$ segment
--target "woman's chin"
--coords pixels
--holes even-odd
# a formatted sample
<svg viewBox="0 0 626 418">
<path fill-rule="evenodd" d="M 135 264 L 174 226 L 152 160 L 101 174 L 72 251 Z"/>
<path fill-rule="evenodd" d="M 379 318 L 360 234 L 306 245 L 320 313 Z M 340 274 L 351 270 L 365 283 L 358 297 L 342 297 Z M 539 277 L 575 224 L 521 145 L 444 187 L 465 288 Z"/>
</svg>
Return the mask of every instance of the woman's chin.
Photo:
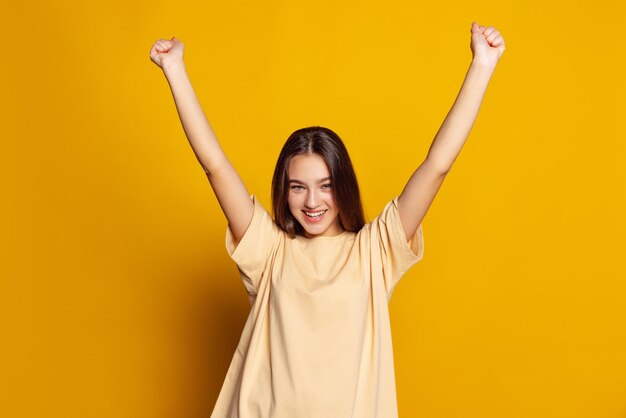
<svg viewBox="0 0 626 418">
<path fill-rule="evenodd" d="M 304 226 L 305 233 L 308 238 L 312 238 L 314 237 L 323 235 L 325 231 L 325 229 L 321 228 L 306 226 L 305 228 Z"/>
<path fill-rule="evenodd" d="M 333 236 L 338 235 L 342 232 L 340 227 L 336 226 L 324 224 L 311 225 L 305 223 L 303 226 L 304 231 L 307 238 L 312 238 L 320 236 Z"/>
</svg>

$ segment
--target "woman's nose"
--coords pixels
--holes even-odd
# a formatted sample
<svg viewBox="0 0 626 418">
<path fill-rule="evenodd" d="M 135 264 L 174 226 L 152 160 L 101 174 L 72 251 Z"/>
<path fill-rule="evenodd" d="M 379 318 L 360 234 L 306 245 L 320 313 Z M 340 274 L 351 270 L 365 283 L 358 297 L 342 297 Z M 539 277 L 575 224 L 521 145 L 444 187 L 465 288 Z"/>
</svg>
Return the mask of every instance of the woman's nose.
<svg viewBox="0 0 626 418">
<path fill-rule="evenodd" d="M 305 201 L 305 205 L 310 208 L 314 208 L 318 206 L 319 204 L 318 200 L 319 200 L 315 192 L 311 191 L 310 190 L 307 194 L 306 200 Z"/>
</svg>

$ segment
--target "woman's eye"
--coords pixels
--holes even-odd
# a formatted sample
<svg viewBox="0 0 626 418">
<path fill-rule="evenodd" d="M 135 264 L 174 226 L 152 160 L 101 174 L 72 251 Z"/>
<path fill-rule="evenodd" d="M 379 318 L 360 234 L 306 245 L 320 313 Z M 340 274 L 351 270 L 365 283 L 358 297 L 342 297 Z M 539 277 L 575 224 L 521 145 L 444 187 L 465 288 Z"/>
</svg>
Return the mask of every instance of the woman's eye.
<svg viewBox="0 0 626 418">
<path fill-rule="evenodd" d="M 292 185 L 291 188 L 293 190 L 303 190 L 304 188 L 303 186 L 299 185 Z"/>
<path fill-rule="evenodd" d="M 322 185 L 322 188 L 325 189 L 331 189 L 332 187 L 333 186 L 329 183 Z"/>
</svg>

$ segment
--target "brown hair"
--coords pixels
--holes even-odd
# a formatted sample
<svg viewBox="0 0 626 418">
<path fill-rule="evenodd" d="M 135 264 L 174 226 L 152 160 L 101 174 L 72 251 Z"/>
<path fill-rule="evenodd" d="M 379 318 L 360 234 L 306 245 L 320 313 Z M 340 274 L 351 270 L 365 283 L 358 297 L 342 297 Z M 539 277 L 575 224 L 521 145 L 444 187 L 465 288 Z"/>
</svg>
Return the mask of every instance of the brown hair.
<svg viewBox="0 0 626 418">
<path fill-rule="evenodd" d="M 272 202 L 275 219 L 278 226 L 289 234 L 292 238 L 296 235 L 304 235 L 304 229 L 291 213 L 288 204 L 289 185 L 288 170 L 291 159 L 296 155 L 311 154 L 318 154 L 324 159 L 329 169 L 334 196 L 339 212 L 338 218 L 341 227 L 346 231 L 357 232 L 364 226 L 365 221 L 357 179 L 348 152 L 339 136 L 330 129 L 318 126 L 313 126 L 297 130 L 291 134 L 285 143 L 280 153 L 275 169 L 272 182 Z"/>
</svg>

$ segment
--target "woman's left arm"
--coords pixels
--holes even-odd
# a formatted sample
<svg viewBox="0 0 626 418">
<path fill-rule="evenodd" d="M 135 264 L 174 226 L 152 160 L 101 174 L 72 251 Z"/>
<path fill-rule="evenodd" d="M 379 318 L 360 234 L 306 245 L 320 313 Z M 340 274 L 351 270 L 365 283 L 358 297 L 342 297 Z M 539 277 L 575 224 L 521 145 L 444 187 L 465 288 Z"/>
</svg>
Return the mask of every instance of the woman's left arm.
<svg viewBox="0 0 626 418">
<path fill-rule="evenodd" d="M 458 96 L 431 144 L 427 157 L 412 175 L 398 199 L 398 208 L 402 225 L 408 240 L 414 235 L 428 210 L 446 176 L 461 150 L 473 126 L 490 79 L 501 56 L 505 49 L 504 39 L 494 27 L 483 27 L 473 21 L 471 31 L 471 48 L 473 55 L 472 61 Z"/>
</svg>

